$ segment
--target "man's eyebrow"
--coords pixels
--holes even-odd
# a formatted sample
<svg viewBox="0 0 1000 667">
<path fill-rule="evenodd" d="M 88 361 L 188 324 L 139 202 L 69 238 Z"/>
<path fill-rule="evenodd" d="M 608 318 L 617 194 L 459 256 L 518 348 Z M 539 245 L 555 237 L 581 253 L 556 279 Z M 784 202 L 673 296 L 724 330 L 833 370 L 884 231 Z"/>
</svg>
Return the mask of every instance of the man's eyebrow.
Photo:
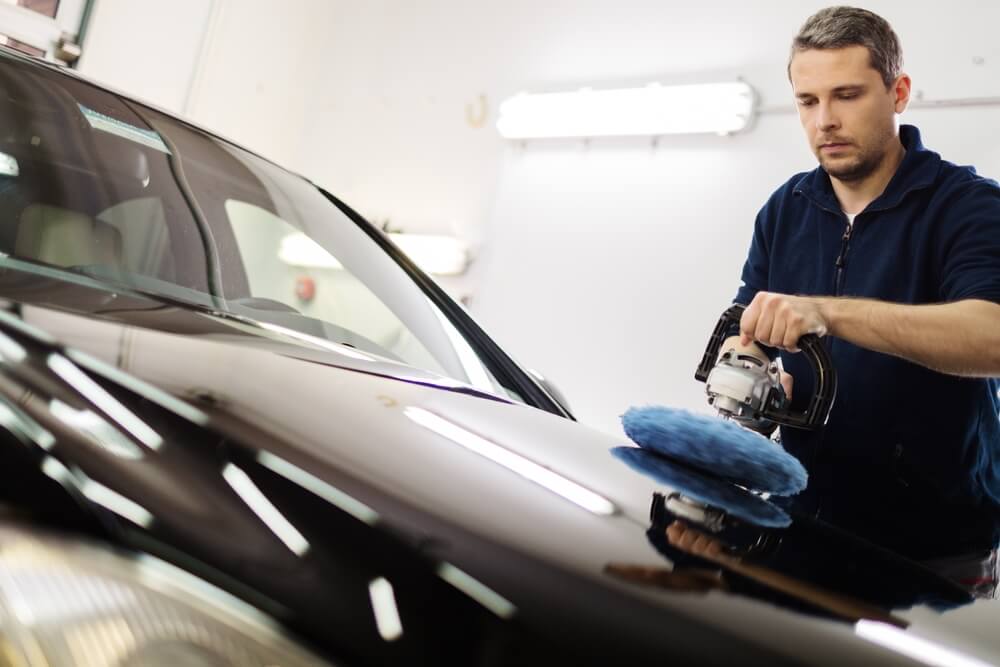
<svg viewBox="0 0 1000 667">
<path fill-rule="evenodd" d="M 831 94 L 858 93 L 865 91 L 868 87 L 864 84 L 845 84 L 836 87 L 831 90 Z M 795 97 L 800 99 L 817 97 L 816 93 L 807 91 L 796 93 Z"/>
</svg>

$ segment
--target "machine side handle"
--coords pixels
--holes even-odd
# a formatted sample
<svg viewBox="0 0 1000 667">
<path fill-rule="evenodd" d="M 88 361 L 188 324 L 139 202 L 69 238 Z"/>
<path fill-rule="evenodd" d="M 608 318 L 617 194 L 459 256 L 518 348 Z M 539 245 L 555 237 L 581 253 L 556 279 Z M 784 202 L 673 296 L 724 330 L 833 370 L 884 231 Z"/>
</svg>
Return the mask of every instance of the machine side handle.
<svg viewBox="0 0 1000 667">
<path fill-rule="evenodd" d="M 825 424 L 832 409 L 837 390 L 837 374 L 827 349 L 821 338 L 813 334 L 807 334 L 799 338 L 798 346 L 808 359 L 813 372 L 813 391 L 808 408 L 803 412 L 795 412 L 785 409 L 765 411 L 765 416 L 773 420 L 796 428 L 815 429 Z"/>
<path fill-rule="evenodd" d="M 714 329 L 705 352 L 695 374 L 695 379 L 701 382 L 706 382 L 709 374 L 716 364 L 721 346 L 727 337 L 727 333 L 733 323 L 738 325 L 746 307 L 741 304 L 732 304 L 721 316 Z"/>
</svg>

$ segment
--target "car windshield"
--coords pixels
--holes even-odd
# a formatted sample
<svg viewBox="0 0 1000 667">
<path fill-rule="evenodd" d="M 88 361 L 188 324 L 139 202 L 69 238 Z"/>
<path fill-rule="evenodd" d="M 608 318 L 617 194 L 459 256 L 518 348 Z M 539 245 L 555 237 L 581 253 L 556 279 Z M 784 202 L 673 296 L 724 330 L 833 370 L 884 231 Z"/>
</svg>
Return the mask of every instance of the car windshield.
<svg viewBox="0 0 1000 667">
<path fill-rule="evenodd" d="M 27 271 L 41 270 L 70 279 L 85 277 L 110 290 L 126 288 L 269 325 L 259 334 L 293 333 L 301 340 L 321 339 L 445 376 L 490 392 L 517 398 L 516 390 L 502 386 L 475 348 L 404 270 L 375 240 L 314 185 L 252 154 L 150 108 L 48 68 L 6 57 L 0 60 L 0 265 Z"/>
</svg>

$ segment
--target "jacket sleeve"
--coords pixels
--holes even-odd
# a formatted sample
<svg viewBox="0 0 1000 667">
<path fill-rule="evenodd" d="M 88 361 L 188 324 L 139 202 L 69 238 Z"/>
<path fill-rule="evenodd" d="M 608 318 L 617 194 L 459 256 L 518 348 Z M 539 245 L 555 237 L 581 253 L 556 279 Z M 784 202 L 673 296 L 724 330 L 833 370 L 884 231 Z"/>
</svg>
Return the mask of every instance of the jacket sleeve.
<svg viewBox="0 0 1000 667">
<path fill-rule="evenodd" d="M 1000 188 L 995 181 L 981 179 L 974 183 L 956 199 L 956 204 L 949 216 L 948 233 L 942 244 L 940 296 L 945 303 L 966 299 L 981 299 L 1000 303 Z"/>
<path fill-rule="evenodd" d="M 734 302 L 748 306 L 758 291 L 768 290 L 770 258 L 767 228 L 769 226 L 772 203 L 768 201 L 758 214 L 755 222 L 753 235 L 747 257 L 742 270 L 741 279 L 742 283 L 737 292 Z"/>
<path fill-rule="evenodd" d="M 755 221 L 754 230 L 747 258 L 743 267 L 741 281 L 742 282 L 732 303 L 748 306 L 758 291 L 766 290 L 768 285 L 769 257 L 769 245 L 767 241 L 766 227 L 771 208 L 770 201 L 759 212 Z M 777 349 L 761 346 L 762 350 L 773 360 L 777 354 Z M 739 334 L 739 328 L 737 324 L 732 324 L 726 332 L 727 337 Z"/>
</svg>

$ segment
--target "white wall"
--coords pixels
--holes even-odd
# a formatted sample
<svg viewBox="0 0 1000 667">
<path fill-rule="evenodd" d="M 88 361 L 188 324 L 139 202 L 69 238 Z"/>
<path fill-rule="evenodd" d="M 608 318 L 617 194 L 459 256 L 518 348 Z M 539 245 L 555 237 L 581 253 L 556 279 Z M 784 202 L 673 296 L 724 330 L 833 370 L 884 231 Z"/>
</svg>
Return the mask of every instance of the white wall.
<svg viewBox="0 0 1000 667">
<path fill-rule="evenodd" d="M 518 359 L 557 380 L 582 421 L 618 433 L 617 416 L 630 405 L 654 402 L 703 408 L 702 387 L 691 378 L 712 326 L 734 292 L 756 211 L 771 191 L 794 172 L 814 165 L 798 126 L 791 104 L 784 68 L 789 40 L 810 12 L 830 3 L 804 0 L 670 2 L 662 0 L 504 0 L 294 0 L 100 0 L 82 69 L 147 97 L 159 94 L 196 119 L 312 177 L 372 219 L 407 230 L 459 233 L 480 249 L 469 275 L 456 283 L 472 294 L 471 311 Z M 766 113 L 751 132 L 737 137 L 679 137 L 652 144 L 643 140 L 507 144 L 493 130 L 499 101 L 518 91 L 733 79 L 741 75 L 760 92 Z M 941 4 L 875 0 L 865 5 L 889 19 L 900 34 L 916 91 L 928 100 L 1000 95 L 1000 43 L 991 32 L 1000 22 L 1000 4 L 960 0 Z M 976 164 L 986 174 L 1000 175 L 1000 107 L 911 110 L 903 120 L 921 125 L 927 143 L 953 161 Z M 166 20 L 129 23 L 127 11 Z M 200 58 L 193 74 L 184 69 Z"/>
<path fill-rule="evenodd" d="M 93 8 L 78 69 L 89 77 L 175 112 L 184 110 L 197 67 L 197 62 L 213 0 L 97 0 Z"/>
<path fill-rule="evenodd" d="M 191 119 L 293 169 L 301 162 L 303 131 L 311 112 L 313 88 L 324 76 L 323 54 L 334 18 L 333 3 L 322 0 L 97 0 L 79 66 L 81 73 Z"/>
<path fill-rule="evenodd" d="M 303 151 L 303 128 L 311 117 L 313 88 L 325 82 L 325 52 L 329 45 L 327 38 L 335 19 L 332 10 L 334 5 L 326 0 L 213 0 L 216 10 L 187 113 L 197 121 L 290 168 L 298 169 Z"/>
</svg>

